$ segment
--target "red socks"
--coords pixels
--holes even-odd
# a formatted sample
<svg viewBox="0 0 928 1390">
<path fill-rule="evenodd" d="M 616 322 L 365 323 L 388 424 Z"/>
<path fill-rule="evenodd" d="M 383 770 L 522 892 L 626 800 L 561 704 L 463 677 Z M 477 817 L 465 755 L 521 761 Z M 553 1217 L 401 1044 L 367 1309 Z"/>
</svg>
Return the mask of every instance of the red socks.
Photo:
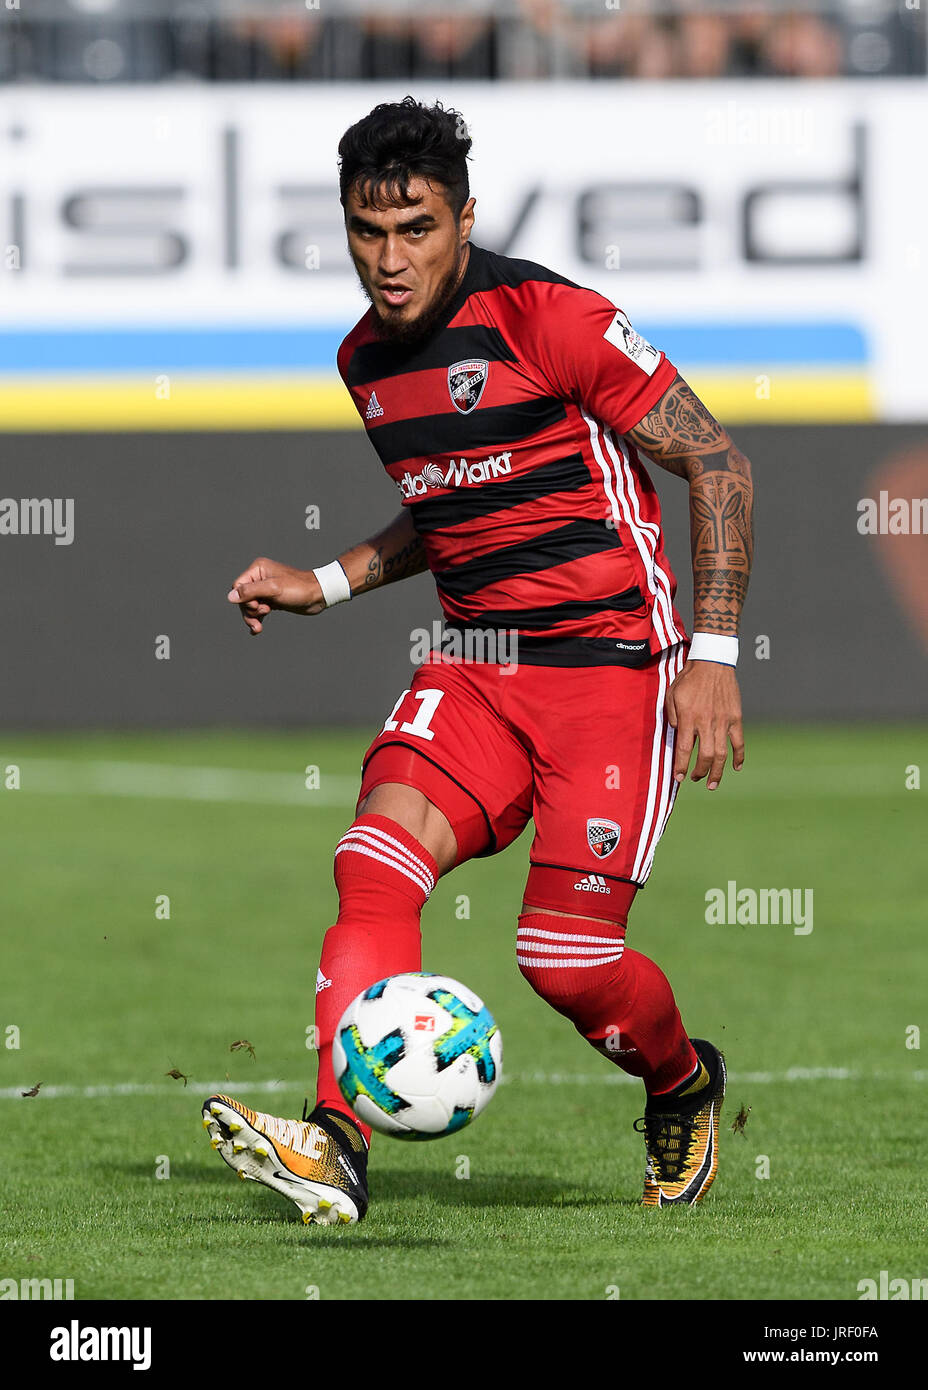
<svg viewBox="0 0 928 1390">
<path fill-rule="evenodd" d="M 316 1102 L 359 1121 L 339 1091 L 332 1067 L 332 1040 L 341 1015 L 354 998 L 373 983 L 388 976 L 421 969 L 420 912 L 439 876 L 436 861 L 408 831 L 386 816 L 365 813 L 355 821 L 336 846 L 334 873 L 339 895 L 338 921 L 325 934 L 317 982 L 316 1020 L 319 1061 Z M 360 1125 L 367 1141 L 371 1140 L 369 1127 Z"/>
<path fill-rule="evenodd" d="M 519 917 L 517 958 L 522 973 L 538 994 L 574 1024 L 590 1043 L 629 1074 L 642 1077 L 650 1096 L 672 1091 L 697 1068 L 699 1060 L 687 1036 L 669 984 L 661 969 L 644 955 L 624 947 L 625 924 L 529 911 Z M 369 813 L 358 818 L 337 844 L 334 873 L 339 895 L 339 916 L 324 938 L 317 987 L 316 1018 L 319 1059 L 317 1103 L 358 1121 L 339 1090 L 332 1067 L 332 1041 L 338 1022 L 350 1002 L 367 987 L 386 976 L 421 969 L 420 913 L 439 875 L 436 862 L 414 836 L 388 817 Z M 361 1125 L 366 1140 L 371 1140 L 369 1127 Z"/>
<path fill-rule="evenodd" d="M 658 966 L 642 954 L 624 947 L 625 925 L 528 911 L 519 917 L 517 957 L 521 972 L 540 996 L 571 1021 L 595 1047 L 629 1074 L 642 1077 L 649 1095 L 672 1090 L 695 1070 L 699 1060 L 686 1034 L 668 981 Z"/>
</svg>

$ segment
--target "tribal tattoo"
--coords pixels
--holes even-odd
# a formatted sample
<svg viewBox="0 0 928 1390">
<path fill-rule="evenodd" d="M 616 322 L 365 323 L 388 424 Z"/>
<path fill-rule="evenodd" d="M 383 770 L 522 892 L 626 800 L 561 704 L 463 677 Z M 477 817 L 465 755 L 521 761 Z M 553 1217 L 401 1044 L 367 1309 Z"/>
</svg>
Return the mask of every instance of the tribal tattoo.
<svg viewBox="0 0 928 1390">
<path fill-rule="evenodd" d="M 395 553 L 388 554 L 384 557 L 384 546 L 377 547 L 368 562 L 365 578 L 365 587 L 373 587 L 398 580 L 423 572 L 428 568 L 426 559 L 423 538 L 415 535 L 411 540 Z"/>
<path fill-rule="evenodd" d="M 646 417 L 628 433 L 628 438 L 655 463 L 689 482 L 694 591 L 695 629 L 735 636 L 748 585 L 753 557 L 753 489 L 750 463 L 679 375 Z"/>
</svg>

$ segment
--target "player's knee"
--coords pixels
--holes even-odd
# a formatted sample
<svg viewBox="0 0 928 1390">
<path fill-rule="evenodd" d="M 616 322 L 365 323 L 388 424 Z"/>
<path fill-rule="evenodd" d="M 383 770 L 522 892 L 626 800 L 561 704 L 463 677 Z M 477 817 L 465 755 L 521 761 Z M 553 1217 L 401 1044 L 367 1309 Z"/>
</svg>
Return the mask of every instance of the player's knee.
<svg viewBox="0 0 928 1390">
<path fill-rule="evenodd" d="M 597 1001 L 606 993 L 614 993 L 619 986 L 624 952 L 625 923 L 536 911 L 529 907 L 520 915 L 517 936 L 517 962 L 523 976 L 537 994 L 583 1029 L 591 1001 Z"/>
<path fill-rule="evenodd" d="M 455 862 L 457 850 L 454 832 L 446 816 L 418 789 L 402 783 L 382 783 L 377 785 L 358 804 L 357 817 L 374 814 L 388 818 L 402 827 L 430 852 L 442 872 L 446 872 Z"/>
</svg>

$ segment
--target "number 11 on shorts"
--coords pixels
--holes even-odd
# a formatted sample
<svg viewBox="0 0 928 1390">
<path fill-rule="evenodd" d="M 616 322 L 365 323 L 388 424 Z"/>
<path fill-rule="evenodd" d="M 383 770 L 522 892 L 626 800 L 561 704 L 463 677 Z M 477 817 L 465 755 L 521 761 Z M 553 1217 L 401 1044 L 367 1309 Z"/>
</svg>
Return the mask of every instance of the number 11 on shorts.
<svg viewBox="0 0 928 1390">
<path fill-rule="evenodd" d="M 383 727 L 383 731 L 394 731 L 399 727 L 400 731 L 431 741 L 434 737 L 434 731 L 430 730 L 429 724 L 445 691 L 437 689 L 425 689 L 416 692 L 415 697 L 420 705 L 413 720 L 399 724 L 394 717 L 410 690 L 406 689 L 400 696 Z"/>
</svg>

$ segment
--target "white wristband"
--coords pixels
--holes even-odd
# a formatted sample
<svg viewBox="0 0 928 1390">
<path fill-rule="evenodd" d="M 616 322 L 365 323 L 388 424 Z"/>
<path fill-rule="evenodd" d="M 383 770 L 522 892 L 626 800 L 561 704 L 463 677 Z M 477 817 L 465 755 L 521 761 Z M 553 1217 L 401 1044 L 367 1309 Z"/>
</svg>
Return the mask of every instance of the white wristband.
<svg viewBox="0 0 928 1390">
<path fill-rule="evenodd" d="M 732 636 L 709 633 L 694 632 L 692 638 L 687 659 L 694 660 L 712 661 L 733 667 L 737 665 L 739 650 L 739 638 Z"/>
<path fill-rule="evenodd" d="M 316 579 L 320 586 L 325 604 L 327 608 L 351 599 L 351 587 L 344 570 L 338 560 L 313 571 Z"/>
</svg>

